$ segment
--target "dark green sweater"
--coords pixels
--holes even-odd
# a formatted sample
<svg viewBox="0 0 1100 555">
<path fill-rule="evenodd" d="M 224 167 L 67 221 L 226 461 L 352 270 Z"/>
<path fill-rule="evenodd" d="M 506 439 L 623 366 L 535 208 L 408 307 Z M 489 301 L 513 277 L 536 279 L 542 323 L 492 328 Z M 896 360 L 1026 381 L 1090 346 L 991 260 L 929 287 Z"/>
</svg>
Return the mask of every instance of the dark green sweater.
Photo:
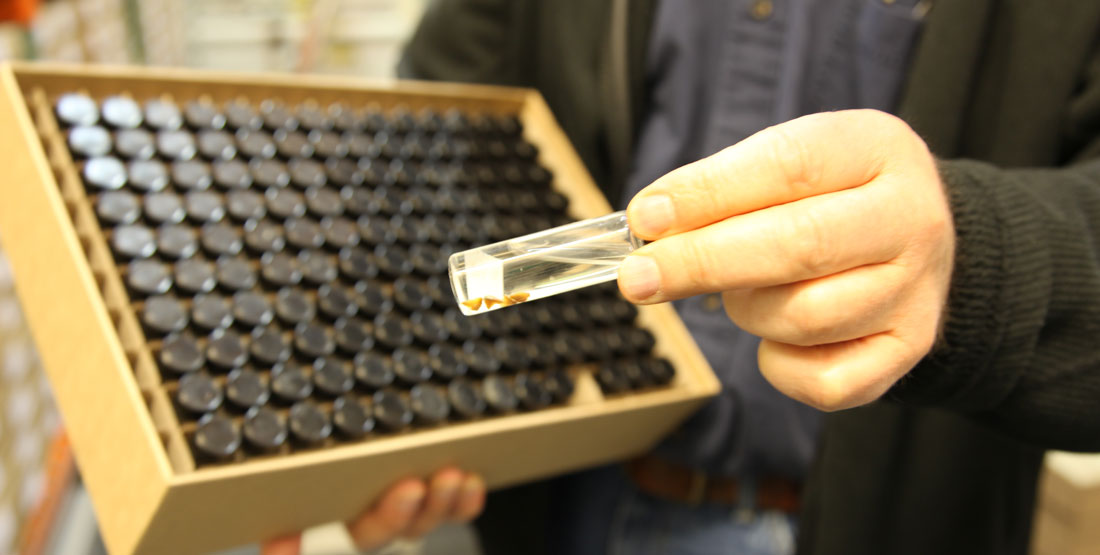
<svg viewBox="0 0 1100 555">
<path fill-rule="evenodd" d="M 1035 481 L 1044 448 L 1100 450 L 1100 56 L 1100 2 L 1077 0 L 938 0 L 930 14 L 907 80 L 900 113 L 926 140 L 939 162 L 950 193 L 958 238 L 945 335 L 935 350 L 888 393 L 889 400 L 828 417 L 815 473 L 808 484 L 800 548 L 812 553 L 1025 553 Z M 653 1 L 591 0 L 455 0 L 434 3 L 408 49 L 401 68 L 405 76 L 536 87 L 542 93 L 608 198 L 618 198 L 629 161 L 636 120 L 646 104 L 643 65 Z"/>
</svg>

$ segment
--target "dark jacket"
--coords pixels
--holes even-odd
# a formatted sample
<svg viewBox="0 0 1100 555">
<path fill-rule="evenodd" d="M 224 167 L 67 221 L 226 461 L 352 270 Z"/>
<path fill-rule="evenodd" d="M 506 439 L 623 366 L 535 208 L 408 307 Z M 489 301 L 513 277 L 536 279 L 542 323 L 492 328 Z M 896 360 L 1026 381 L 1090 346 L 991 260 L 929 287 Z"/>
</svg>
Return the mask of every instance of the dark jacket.
<svg viewBox="0 0 1100 555">
<path fill-rule="evenodd" d="M 806 553 L 1026 553 L 1035 483 L 1044 448 L 1100 450 L 1100 142 L 1100 3 L 1075 0 L 938 0 L 931 11 L 911 65 L 899 113 L 924 138 L 940 161 L 959 236 L 944 336 L 933 352 L 891 390 L 886 401 L 829 416 L 815 470 L 808 482 L 799 548 Z M 605 194 L 618 199 L 630 159 L 636 124 L 645 107 L 644 59 L 653 10 L 653 0 L 457 0 L 434 2 L 408 48 L 400 69 L 405 76 L 535 87 L 543 94 Z"/>
</svg>

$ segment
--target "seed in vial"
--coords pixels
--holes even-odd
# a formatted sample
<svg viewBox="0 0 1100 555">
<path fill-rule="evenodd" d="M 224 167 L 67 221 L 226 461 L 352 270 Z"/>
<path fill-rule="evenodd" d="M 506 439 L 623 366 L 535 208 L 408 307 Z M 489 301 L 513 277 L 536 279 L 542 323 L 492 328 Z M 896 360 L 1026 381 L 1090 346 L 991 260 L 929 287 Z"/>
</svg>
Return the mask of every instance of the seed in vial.
<svg viewBox="0 0 1100 555">
<path fill-rule="evenodd" d="M 518 292 L 510 295 L 506 295 L 506 299 L 510 301 L 514 304 L 517 304 L 525 301 L 529 298 L 530 294 L 525 292 Z"/>
<path fill-rule="evenodd" d="M 478 297 L 464 301 L 461 303 L 471 310 L 477 310 L 481 307 L 482 303 L 482 298 Z"/>
</svg>

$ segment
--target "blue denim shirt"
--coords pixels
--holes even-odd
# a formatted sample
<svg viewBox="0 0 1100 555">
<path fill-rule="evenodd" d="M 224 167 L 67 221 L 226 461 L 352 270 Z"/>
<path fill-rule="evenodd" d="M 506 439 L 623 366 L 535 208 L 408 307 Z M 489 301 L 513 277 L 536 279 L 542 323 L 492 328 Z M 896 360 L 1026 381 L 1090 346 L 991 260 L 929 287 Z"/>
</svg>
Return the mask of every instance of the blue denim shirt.
<svg viewBox="0 0 1100 555">
<path fill-rule="evenodd" d="M 719 151 L 768 126 L 814 112 L 851 108 L 894 109 L 921 23 L 923 2 L 914 0 L 663 0 L 659 5 L 649 47 L 646 74 L 650 103 L 645 110 L 623 206 L 643 187 L 670 170 Z M 661 455 L 711 473 L 732 476 L 782 476 L 797 479 L 805 475 L 813 456 L 821 421 L 819 412 L 779 394 L 759 373 L 756 356 L 759 339 L 735 327 L 727 317 L 716 295 L 682 299 L 674 304 L 723 385 L 723 392 L 656 448 Z M 729 185 L 736 188 L 735 175 Z"/>
</svg>

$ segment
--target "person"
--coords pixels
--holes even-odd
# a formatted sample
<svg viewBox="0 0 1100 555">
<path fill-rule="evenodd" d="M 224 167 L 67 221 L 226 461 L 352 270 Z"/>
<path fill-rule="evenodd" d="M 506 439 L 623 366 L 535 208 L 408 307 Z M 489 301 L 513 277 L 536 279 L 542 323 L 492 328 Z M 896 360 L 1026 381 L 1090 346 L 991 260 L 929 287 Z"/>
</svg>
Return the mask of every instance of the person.
<svg viewBox="0 0 1100 555">
<path fill-rule="evenodd" d="M 722 395 L 658 447 L 653 460 L 706 477 L 690 484 L 735 483 L 740 494 L 723 502 L 682 503 L 618 466 L 577 473 L 517 495 L 525 514 L 489 498 L 483 524 L 500 523 L 493 510 L 548 524 L 541 533 L 529 524 L 512 547 L 493 545 L 502 528 L 482 525 L 488 551 L 572 553 L 711 553 L 756 548 L 769 553 L 790 550 L 795 517 L 762 510 L 754 488 L 783 467 L 789 479 L 809 473 L 800 501 L 798 550 L 807 553 L 1026 553 L 1035 483 L 1044 448 L 1100 450 L 1097 353 L 1093 337 L 1100 305 L 1096 218 L 1100 195 L 1100 56 L 1095 47 L 1100 5 L 1011 3 L 892 0 L 705 2 L 452 0 L 431 5 L 401 64 L 404 76 L 536 87 L 540 90 L 609 200 L 629 203 L 631 228 L 652 242 L 623 264 L 619 284 L 627 298 L 641 303 L 674 301 L 726 386 Z M 816 417 L 768 396 L 766 387 L 745 387 L 758 368 L 744 348 L 746 336 L 768 383 L 793 398 L 831 412 L 814 451 Z M 721 306 L 745 334 L 717 323 Z M 707 351 L 708 336 L 726 351 Z"/>
</svg>

